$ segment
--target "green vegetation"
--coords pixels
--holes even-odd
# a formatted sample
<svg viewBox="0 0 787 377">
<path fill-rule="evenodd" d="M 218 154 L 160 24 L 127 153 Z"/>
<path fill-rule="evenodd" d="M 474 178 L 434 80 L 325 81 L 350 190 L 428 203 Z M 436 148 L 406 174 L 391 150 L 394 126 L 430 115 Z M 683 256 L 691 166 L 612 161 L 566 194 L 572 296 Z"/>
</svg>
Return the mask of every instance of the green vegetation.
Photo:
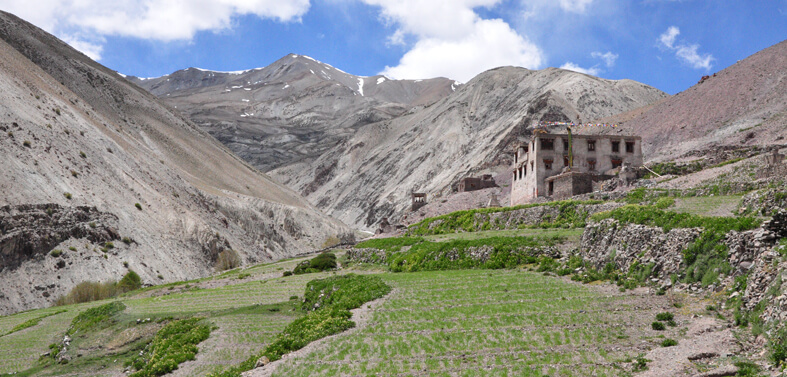
<svg viewBox="0 0 787 377">
<path fill-rule="evenodd" d="M 27 140 L 26 140 L 24 141 L 23 142 L 23 146 L 29 148 L 31 147 L 31 142 Z"/>
<path fill-rule="evenodd" d="M 603 202 L 598 200 L 580 201 L 567 200 L 554 202 L 523 205 L 500 208 L 482 208 L 470 210 L 458 211 L 445 215 L 425 219 L 418 223 L 411 225 L 408 230 L 408 236 L 419 236 L 443 234 L 461 232 L 470 232 L 494 229 L 502 229 L 502 225 L 491 220 L 491 215 L 505 214 L 507 212 L 536 207 L 549 207 L 557 210 L 557 215 L 554 219 L 546 217 L 541 223 L 532 225 L 520 224 L 520 228 L 583 228 L 588 214 L 584 211 L 578 210 L 578 206 L 599 204 Z"/>
<path fill-rule="evenodd" d="M 292 273 L 297 275 L 302 274 L 320 272 L 328 270 L 333 270 L 337 268 L 337 261 L 335 253 L 324 252 L 309 260 L 303 261 L 296 266 Z"/>
<path fill-rule="evenodd" d="M 611 218 L 623 223 L 631 223 L 659 227 L 666 232 L 675 228 L 702 228 L 703 231 L 696 241 L 683 251 L 684 267 L 683 271 L 684 281 L 689 283 L 700 282 L 705 286 L 715 283 L 720 275 L 729 273 L 732 269 L 727 261 L 727 247 L 723 241 L 726 234 L 731 230 L 742 231 L 753 229 L 759 226 L 760 220 L 749 217 L 705 217 L 683 213 L 664 211 L 651 206 L 628 205 L 611 211 L 595 214 L 591 218 L 595 221 Z"/>
<path fill-rule="evenodd" d="M 703 170 L 703 163 L 699 161 L 695 161 L 688 163 L 679 165 L 673 162 L 655 163 L 648 168 L 659 175 L 687 175 L 698 171 Z M 653 174 L 649 173 L 644 178 L 653 178 Z"/>
<path fill-rule="evenodd" d="M 0 337 L 14 333 L 34 326 L 38 325 L 42 319 L 52 316 L 60 314 L 66 312 L 65 310 L 61 310 L 46 314 L 41 316 L 35 317 L 28 320 L 15 326 L 10 330 L 4 334 L 0 335 Z"/>
<path fill-rule="evenodd" d="M 56 258 L 62 255 L 62 250 L 58 249 L 53 249 L 50 253 L 51 256 Z"/>
<path fill-rule="evenodd" d="M 72 198 L 72 194 L 68 192 L 65 192 L 64 195 L 65 198 L 69 200 L 73 199 Z"/>
<path fill-rule="evenodd" d="M 375 308 L 367 325 L 351 333 L 344 333 L 326 341 L 317 349 L 302 357 L 288 359 L 278 366 L 274 376 L 401 375 L 420 375 L 425 369 L 429 375 L 566 376 L 627 376 L 624 358 L 631 360 L 637 350 L 627 344 L 640 344 L 631 340 L 638 336 L 633 332 L 648 326 L 639 318 L 652 316 L 635 307 L 632 297 L 603 295 L 585 286 L 570 283 L 531 272 L 516 270 L 451 270 L 379 275 L 385 282 L 397 290 Z M 625 312 L 612 310 L 621 307 L 632 308 Z"/>
<path fill-rule="evenodd" d="M 424 241 L 441 242 L 453 240 L 470 240 L 497 237 L 545 236 L 550 237 L 550 236 L 563 237 L 568 240 L 579 242 L 583 229 L 579 228 L 564 229 L 560 228 L 536 229 L 527 228 L 523 229 L 491 230 L 485 231 L 454 233 L 423 236 Z"/>
<path fill-rule="evenodd" d="M 129 270 L 117 284 L 118 289 L 122 292 L 127 292 L 139 289 L 141 288 L 141 279 L 139 275 L 133 270 Z M 126 266 L 127 268 L 127 261 Z"/>
<path fill-rule="evenodd" d="M 135 203 L 134 205 L 137 209 L 141 211 L 142 209 L 142 207 L 140 203 Z"/>
<path fill-rule="evenodd" d="M 148 377 L 161 376 L 177 369 L 179 364 L 194 359 L 198 351 L 197 345 L 209 337 L 210 328 L 207 324 L 201 323 L 202 318 L 191 318 L 170 322 L 157 332 L 153 340 L 149 345 L 143 355 L 131 360 L 128 364 L 138 370 L 129 376 L 133 377 Z"/>
<path fill-rule="evenodd" d="M 260 353 L 252 356 L 239 365 L 211 376 L 222 377 L 239 376 L 242 372 L 252 369 L 255 365 L 257 360 L 264 356 L 273 361 L 280 359 L 282 355 L 299 349 L 313 341 L 345 330 L 355 326 L 350 319 L 351 315 L 350 310 L 357 308 L 367 302 L 383 296 L 390 292 L 391 288 L 376 276 L 366 276 L 349 274 L 309 282 L 306 287 L 302 309 L 308 311 L 306 315 L 292 322 L 279 334 L 274 342 L 270 344 Z"/>
<path fill-rule="evenodd" d="M 85 153 L 82 151 L 79 152 L 80 157 L 84 159 L 85 158 L 87 157 Z"/>
<path fill-rule="evenodd" d="M 779 367 L 783 367 L 787 358 L 787 327 L 782 327 L 770 336 L 768 343 L 769 354 L 768 355 L 769 359 L 773 362 L 773 364 Z"/>
<path fill-rule="evenodd" d="M 118 301 L 117 301 L 88 309 L 80 313 L 72 320 L 71 325 L 66 332 L 67 335 L 74 335 L 90 331 L 103 326 L 107 326 L 111 324 L 112 317 L 126 309 L 126 305 Z"/>
<path fill-rule="evenodd" d="M 113 281 L 105 282 L 94 282 L 88 281 L 77 284 L 69 293 L 58 298 L 55 302 L 56 306 L 75 304 L 101 300 L 115 297 L 120 294 L 141 288 L 141 280 L 137 273 L 130 269 L 121 279 L 120 282 Z"/>
<path fill-rule="evenodd" d="M 651 326 L 653 330 L 661 331 L 665 330 L 666 327 L 665 327 L 664 323 L 657 321 L 655 321 L 651 323 Z"/>
<path fill-rule="evenodd" d="M 663 312 L 656 315 L 656 319 L 659 321 L 670 321 L 674 320 L 674 315 L 671 313 L 667 312 Z"/>
<path fill-rule="evenodd" d="M 758 365 L 753 363 L 749 361 L 739 361 L 734 363 L 738 370 L 735 376 L 738 377 L 757 377 L 761 375 L 759 373 L 761 369 Z"/>
<path fill-rule="evenodd" d="M 661 342 L 661 346 L 664 347 L 678 346 L 678 341 L 673 339 L 667 338 Z"/>
</svg>

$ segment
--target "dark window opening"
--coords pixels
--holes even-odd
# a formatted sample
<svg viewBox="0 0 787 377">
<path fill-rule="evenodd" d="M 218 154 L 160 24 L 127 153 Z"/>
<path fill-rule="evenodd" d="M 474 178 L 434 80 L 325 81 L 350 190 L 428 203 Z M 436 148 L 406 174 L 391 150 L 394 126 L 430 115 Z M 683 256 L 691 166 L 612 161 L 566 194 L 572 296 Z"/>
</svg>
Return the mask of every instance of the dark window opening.
<svg viewBox="0 0 787 377">
<path fill-rule="evenodd" d="M 520 167 L 519 172 L 519 179 L 522 179 L 523 177 L 523 167 Z"/>
<path fill-rule="evenodd" d="M 596 160 L 592 159 L 588 159 L 587 162 L 589 170 L 594 171 L 596 168 Z"/>
<path fill-rule="evenodd" d="M 548 181 L 548 195 L 551 196 L 553 195 L 554 191 L 554 181 L 550 181 L 549 183 Z"/>
<path fill-rule="evenodd" d="M 545 169 L 549 170 L 552 169 L 552 165 L 553 161 L 552 159 L 545 159 L 543 160 L 545 168 Z"/>
<path fill-rule="evenodd" d="M 595 140 L 589 140 L 587 141 L 588 151 L 595 151 L 596 149 Z"/>
<path fill-rule="evenodd" d="M 569 166 L 569 160 L 568 156 L 563 156 L 563 163 L 565 167 Z"/>
<path fill-rule="evenodd" d="M 564 151 L 568 151 L 569 147 L 569 143 L 567 139 L 562 139 L 563 143 L 563 149 Z"/>
<path fill-rule="evenodd" d="M 612 168 L 616 168 L 621 166 L 622 164 L 622 159 L 616 158 L 612 158 L 611 160 L 612 164 Z"/>
<path fill-rule="evenodd" d="M 616 153 L 619 152 L 620 148 L 620 142 L 618 141 L 612 141 L 611 147 L 612 147 L 611 151 Z"/>
<path fill-rule="evenodd" d="M 535 169 L 534 168 L 534 161 L 532 161 L 530 162 L 531 166 L 531 170 Z"/>
<path fill-rule="evenodd" d="M 626 152 L 629 153 L 634 153 L 634 150 L 635 142 L 631 141 L 628 141 L 625 143 L 626 147 Z"/>
<path fill-rule="evenodd" d="M 517 174 L 516 170 L 513 174 L 513 181 L 516 181 L 517 179 Z"/>
<path fill-rule="evenodd" d="M 524 165 L 522 166 L 523 176 L 526 177 L 527 175 L 527 169 L 526 165 Z"/>
<path fill-rule="evenodd" d="M 541 149 L 544 150 L 554 150 L 554 139 L 541 139 Z"/>
</svg>

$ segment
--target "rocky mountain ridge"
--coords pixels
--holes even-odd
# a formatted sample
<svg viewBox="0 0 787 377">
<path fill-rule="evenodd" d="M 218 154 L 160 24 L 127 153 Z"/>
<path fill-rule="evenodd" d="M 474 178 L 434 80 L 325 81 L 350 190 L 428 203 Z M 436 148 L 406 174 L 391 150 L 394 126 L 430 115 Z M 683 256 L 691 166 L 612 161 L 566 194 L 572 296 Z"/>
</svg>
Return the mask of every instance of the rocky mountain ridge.
<svg viewBox="0 0 787 377">
<path fill-rule="evenodd" d="M 462 84 L 443 78 L 424 80 L 392 80 L 383 76 L 364 77 L 352 75 L 306 56 L 290 54 L 265 67 L 235 72 L 218 72 L 194 68 L 185 69 L 158 78 L 144 79 L 128 76 L 129 80 L 150 91 L 181 111 L 240 156 L 263 171 L 301 161 L 311 161 L 328 149 L 352 136 L 359 127 L 379 121 L 392 119 L 412 109 L 430 104 L 456 90 Z"/>
<path fill-rule="evenodd" d="M 212 273 L 217 255 L 225 249 L 235 249 L 245 263 L 278 259 L 320 247 L 325 240 L 348 230 L 344 225 L 324 215 L 296 193 L 254 169 L 176 111 L 161 103 L 158 99 L 45 32 L 8 13 L 0 12 L 0 158 L 4 165 L 0 181 L 0 315 L 47 305 L 80 282 L 118 280 L 130 267 L 148 284 L 195 278 Z"/>
</svg>

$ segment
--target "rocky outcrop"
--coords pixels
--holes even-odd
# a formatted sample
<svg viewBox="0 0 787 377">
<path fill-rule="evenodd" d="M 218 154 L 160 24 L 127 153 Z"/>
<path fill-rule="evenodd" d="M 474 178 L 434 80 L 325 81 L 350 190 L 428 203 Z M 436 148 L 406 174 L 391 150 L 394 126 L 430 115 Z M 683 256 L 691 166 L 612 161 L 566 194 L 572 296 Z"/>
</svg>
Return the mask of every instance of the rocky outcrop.
<svg viewBox="0 0 787 377">
<path fill-rule="evenodd" d="M 114 215 L 98 211 L 95 207 L 80 206 L 76 207 L 65 207 L 55 204 L 4 206 L 0 208 L 0 270 L 17 268 L 24 261 L 47 254 L 62 242 L 70 238 L 83 238 L 97 244 L 120 239 L 117 228 L 118 219 Z"/>
<path fill-rule="evenodd" d="M 606 219 L 599 222 L 588 224 L 581 238 L 579 250 L 579 255 L 596 268 L 601 269 L 608 263 L 614 263 L 617 268 L 625 272 L 636 262 L 644 265 L 653 264 L 653 273 L 661 277 L 667 277 L 671 274 L 678 272 L 683 259 L 682 251 L 692 243 L 700 234 L 702 230 L 698 228 L 671 229 L 668 233 L 658 227 L 647 226 L 635 224 L 622 224 L 613 219 Z"/>
</svg>

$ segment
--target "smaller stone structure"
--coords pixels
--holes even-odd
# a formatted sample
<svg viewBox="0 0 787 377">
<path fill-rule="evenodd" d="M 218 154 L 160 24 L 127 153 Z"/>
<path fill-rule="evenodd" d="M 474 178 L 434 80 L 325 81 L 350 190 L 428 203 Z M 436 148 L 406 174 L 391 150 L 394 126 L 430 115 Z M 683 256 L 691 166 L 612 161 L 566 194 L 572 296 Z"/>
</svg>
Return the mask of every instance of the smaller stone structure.
<svg viewBox="0 0 787 377">
<path fill-rule="evenodd" d="M 618 175 L 619 180 L 621 186 L 629 186 L 633 183 L 638 179 L 638 171 L 628 162 L 624 162 Z"/>
<path fill-rule="evenodd" d="M 780 176 L 787 176 L 787 164 L 784 163 L 784 157 L 776 147 L 772 152 L 764 156 L 765 162 L 765 166 L 757 170 L 755 173 L 756 179 L 761 179 Z"/>
<path fill-rule="evenodd" d="M 592 186 L 593 184 L 594 176 L 593 174 L 569 171 L 561 174 L 546 178 L 548 193 L 547 195 L 557 200 L 561 200 L 570 198 L 575 195 L 579 195 L 585 193 L 594 191 Z"/>
<path fill-rule="evenodd" d="M 486 207 L 489 208 L 498 208 L 502 207 L 498 199 L 496 194 L 491 194 L 490 197 L 489 201 L 487 203 Z"/>
<path fill-rule="evenodd" d="M 411 211 L 415 211 L 419 209 L 427 204 L 427 198 L 426 193 L 417 193 L 413 192 L 411 195 L 412 199 Z"/>
<path fill-rule="evenodd" d="M 477 177 L 467 177 L 460 180 L 458 186 L 458 192 L 465 192 L 478 190 L 487 188 L 498 187 L 494 179 L 491 174 L 486 174 L 479 178 Z"/>
</svg>

